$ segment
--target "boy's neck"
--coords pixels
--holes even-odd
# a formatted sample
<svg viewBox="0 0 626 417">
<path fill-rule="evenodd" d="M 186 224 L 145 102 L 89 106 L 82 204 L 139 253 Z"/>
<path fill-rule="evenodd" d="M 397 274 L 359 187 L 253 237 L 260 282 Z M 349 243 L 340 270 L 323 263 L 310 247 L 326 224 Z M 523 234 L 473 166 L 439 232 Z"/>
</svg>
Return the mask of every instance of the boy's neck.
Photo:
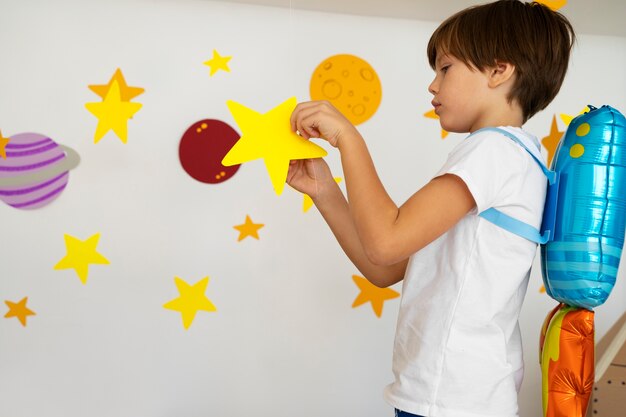
<svg viewBox="0 0 626 417">
<path fill-rule="evenodd" d="M 509 102 L 508 100 L 504 99 L 495 101 L 483 115 L 471 128 L 470 133 L 482 128 L 489 127 L 507 126 L 516 127 L 522 127 L 524 120 L 522 109 L 516 101 Z"/>
</svg>

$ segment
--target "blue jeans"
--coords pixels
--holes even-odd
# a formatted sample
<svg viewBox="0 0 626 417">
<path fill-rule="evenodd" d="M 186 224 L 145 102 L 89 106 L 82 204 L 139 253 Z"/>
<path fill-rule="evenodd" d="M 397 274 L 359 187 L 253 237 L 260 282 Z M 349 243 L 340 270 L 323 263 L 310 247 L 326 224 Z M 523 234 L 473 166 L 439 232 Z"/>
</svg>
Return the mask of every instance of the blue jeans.
<svg viewBox="0 0 626 417">
<path fill-rule="evenodd" d="M 421 416 L 413 414 L 412 414 L 396 409 L 395 410 L 395 417 L 423 417 L 425 416 Z"/>
</svg>

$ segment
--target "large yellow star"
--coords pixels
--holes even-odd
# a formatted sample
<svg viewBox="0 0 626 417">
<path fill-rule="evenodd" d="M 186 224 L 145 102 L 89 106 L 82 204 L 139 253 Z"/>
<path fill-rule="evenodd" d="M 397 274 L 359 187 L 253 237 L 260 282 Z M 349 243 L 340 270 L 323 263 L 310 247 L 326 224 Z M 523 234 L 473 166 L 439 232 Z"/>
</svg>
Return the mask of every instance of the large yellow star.
<svg viewBox="0 0 626 417">
<path fill-rule="evenodd" d="M 0 132 L 0 157 L 3 157 L 1 158 L 6 159 L 6 146 L 10 141 L 10 139 L 3 137 L 1 131 Z"/>
<path fill-rule="evenodd" d="M 258 230 L 264 226 L 264 224 L 257 224 L 253 223 L 249 215 L 246 215 L 246 219 L 244 224 L 234 226 L 232 227 L 240 232 L 238 239 L 240 241 L 249 236 L 259 240 Z"/>
<path fill-rule="evenodd" d="M 211 68 L 210 76 L 212 76 L 219 70 L 223 70 L 230 73 L 230 68 L 228 67 L 228 63 L 232 57 L 231 56 L 221 57 L 217 50 L 213 50 L 213 58 L 203 63 Z"/>
<path fill-rule="evenodd" d="M 554 115 L 552 121 L 550 132 L 548 136 L 542 138 L 541 144 L 546 148 L 548 153 L 547 162 L 547 166 L 550 167 L 553 159 L 555 155 L 556 149 L 562 137 L 564 132 L 558 130 L 556 115 Z"/>
<path fill-rule="evenodd" d="M 193 285 L 190 285 L 179 277 L 175 277 L 175 283 L 180 295 L 179 297 L 170 301 L 163 305 L 164 308 L 180 312 L 182 316 L 183 324 L 185 329 L 189 328 L 193 321 L 197 312 L 202 311 L 212 312 L 217 310 L 211 301 L 206 297 L 205 293 L 209 280 L 208 275 Z"/>
<path fill-rule="evenodd" d="M 26 307 L 28 297 L 24 297 L 22 300 L 16 303 L 6 300 L 5 303 L 9 308 L 9 310 L 4 317 L 7 318 L 16 317 L 21 323 L 25 328 L 26 324 L 27 316 L 31 315 L 35 315 L 36 313 Z"/>
<path fill-rule="evenodd" d="M 397 298 L 401 294 L 390 288 L 380 288 L 372 284 L 364 277 L 353 275 L 352 278 L 361 291 L 355 300 L 352 306 L 354 308 L 359 306 L 367 302 L 370 302 L 375 313 L 379 318 L 382 315 L 383 305 L 386 300 Z"/>
<path fill-rule="evenodd" d="M 94 143 L 98 143 L 99 141 L 108 131 L 113 130 L 116 135 L 121 139 L 123 143 L 127 143 L 127 122 L 143 105 L 139 103 L 127 102 L 121 99 L 120 87 L 117 80 L 113 80 L 110 89 L 102 102 L 88 103 L 85 106 L 91 113 L 99 119 L 94 138 Z"/>
<path fill-rule="evenodd" d="M 223 165 L 230 166 L 257 159 L 263 158 L 276 194 L 280 195 L 283 191 L 289 167 L 290 160 L 317 158 L 328 155 L 325 150 L 312 142 L 301 137 L 291 130 L 290 117 L 297 104 L 296 98 L 292 97 L 264 114 L 259 113 L 233 101 L 226 102 L 230 111 L 242 132 L 242 136 L 222 160 Z"/>
<path fill-rule="evenodd" d="M 434 109 L 433 109 L 429 111 L 425 113 L 424 112 L 424 116 L 428 118 L 439 120 L 439 116 L 436 113 Z M 443 129 L 441 129 L 441 138 L 444 139 L 446 138 L 449 132 Z"/>
<path fill-rule="evenodd" d="M 73 268 L 77 274 L 82 283 L 86 284 L 88 276 L 88 268 L 89 264 L 109 264 L 110 262 L 102 255 L 96 251 L 96 247 L 100 238 L 100 234 L 98 233 L 83 241 L 72 236 L 68 235 L 64 235 L 67 253 L 65 257 L 60 260 L 53 268 L 57 270 Z"/>
<path fill-rule="evenodd" d="M 121 101 L 126 102 L 130 101 L 137 96 L 141 94 L 145 91 L 143 88 L 137 87 L 132 87 L 128 86 L 120 69 L 118 68 L 112 77 L 107 85 L 89 85 L 88 87 L 95 93 L 103 99 L 105 99 L 112 87 L 114 82 L 117 81 L 119 87 L 120 93 L 120 97 Z"/>
</svg>

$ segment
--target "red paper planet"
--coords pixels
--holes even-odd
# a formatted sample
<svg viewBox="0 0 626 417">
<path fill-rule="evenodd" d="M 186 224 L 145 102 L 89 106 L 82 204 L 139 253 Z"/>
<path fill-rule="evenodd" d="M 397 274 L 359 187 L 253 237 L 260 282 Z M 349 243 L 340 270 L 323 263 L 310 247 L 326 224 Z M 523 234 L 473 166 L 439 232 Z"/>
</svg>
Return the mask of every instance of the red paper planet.
<svg viewBox="0 0 626 417">
<path fill-rule="evenodd" d="M 240 135 L 228 124 L 219 120 L 205 119 L 195 123 L 188 128 L 182 137 L 179 146 L 179 156 L 182 167 L 191 177 L 203 183 L 214 184 L 223 182 L 231 178 L 239 169 L 240 165 L 225 167 L 221 162 L 224 157 L 239 139 Z"/>
</svg>

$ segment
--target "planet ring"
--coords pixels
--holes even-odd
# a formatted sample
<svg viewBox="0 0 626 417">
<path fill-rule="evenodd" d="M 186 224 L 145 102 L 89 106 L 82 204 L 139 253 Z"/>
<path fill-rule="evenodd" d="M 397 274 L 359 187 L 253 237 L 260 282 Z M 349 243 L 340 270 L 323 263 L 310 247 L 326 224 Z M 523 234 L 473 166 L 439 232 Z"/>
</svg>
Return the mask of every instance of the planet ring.
<svg viewBox="0 0 626 417">
<path fill-rule="evenodd" d="M 0 187 L 22 186 L 45 180 L 58 175 L 64 172 L 69 171 L 77 167 L 80 161 L 80 157 L 77 152 L 70 148 L 62 145 L 58 145 L 65 151 L 66 156 L 60 164 L 55 164 L 44 169 L 26 175 L 2 178 L 0 178 Z"/>
</svg>

